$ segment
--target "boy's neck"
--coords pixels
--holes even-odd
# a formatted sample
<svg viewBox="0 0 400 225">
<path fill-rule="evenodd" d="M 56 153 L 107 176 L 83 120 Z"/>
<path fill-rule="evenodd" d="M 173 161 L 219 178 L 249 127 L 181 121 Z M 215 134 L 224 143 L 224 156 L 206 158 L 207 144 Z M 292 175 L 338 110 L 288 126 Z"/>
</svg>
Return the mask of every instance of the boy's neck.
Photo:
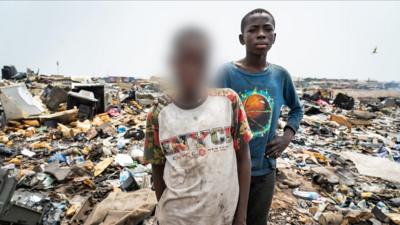
<svg viewBox="0 0 400 225">
<path fill-rule="evenodd" d="M 257 72 L 264 71 L 267 66 L 268 66 L 267 59 L 267 54 L 263 55 L 258 55 L 247 52 L 245 58 L 241 60 L 245 70 L 251 72 Z"/>
<path fill-rule="evenodd" d="M 207 91 L 205 90 L 200 90 L 198 91 L 183 91 L 178 94 L 174 100 L 174 103 L 179 107 L 185 109 L 192 109 L 197 107 L 201 105 L 207 98 Z"/>
</svg>

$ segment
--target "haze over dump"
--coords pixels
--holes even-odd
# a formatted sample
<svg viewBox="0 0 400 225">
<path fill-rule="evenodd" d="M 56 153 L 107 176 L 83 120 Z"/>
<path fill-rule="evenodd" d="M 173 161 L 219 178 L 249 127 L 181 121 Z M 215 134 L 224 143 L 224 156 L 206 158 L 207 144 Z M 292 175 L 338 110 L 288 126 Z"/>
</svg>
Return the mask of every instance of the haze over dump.
<svg viewBox="0 0 400 225">
<path fill-rule="evenodd" d="M 243 15 L 252 9 L 261 7 L 269 10 L 276 18 L 277 40 L 269 55 L 269 61 L 286 67 L 294 77 L 359 78 L 357 79 L 399 80 L 400 70 L 396 64 L 400 56 L 400 30 L 395 28 L 400 27 L 400 2 L 299 2 L 153 2 L 72 2 L 0 2 L 0 25 L 2 29 L 0 37 L 0 65 L 13 64 L 22 72 L 27 67 L 34 69 L 40 68 L 42 74 L 57 74 L 56 62 L 59 61 L 60 74 L 73 75 L 104 76 L 109 75 L 147 77 L 164 73 L 165 58 L 172 34 L 182 24 L 193 23 L 208 29 L 214 40 L 216 65 L 244 56 L 244 48 L 239 43 L 240 21 Z"/>
</svg>

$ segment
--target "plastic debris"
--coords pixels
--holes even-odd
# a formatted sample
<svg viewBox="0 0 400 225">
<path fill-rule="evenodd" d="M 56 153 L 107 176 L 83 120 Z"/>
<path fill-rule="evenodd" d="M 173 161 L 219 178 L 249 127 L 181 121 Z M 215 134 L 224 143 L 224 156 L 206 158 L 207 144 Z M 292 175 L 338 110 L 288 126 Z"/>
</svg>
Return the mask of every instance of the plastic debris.
<svg viewBox="0 0 400 225">
<path fill-rule="evenodd" d="M 127 191 L 137 190 L 140 189 L 140 188 L 133 175 L 129 170 L 125 169 L 120 173 L 120 175 L 119 179 L 120 185 L 122 190 Z"/>
<path fill-rule="evenodd" d="M 302 198 L 306 200 L 317 201 L 322 201 L 322 196 L 315 192 L 300 191 L 297 187 L 295 190 L 294 188 L 293 194 L 297 197 Z"/>
<path fill-rule="evenodd" d="M 115 162 L 119 164 L 120 166 L 125 167 L 129 167 L 133 165 L 134 165 L 133 159 L 127 154 L 117 154 L 115 157 Z"/>
<path fill-rule="evenodd" d="M 27 149 L 23 149 L 21 152 L 22 155 L 26 156 L 31 158 L 31 157 L 35 156 L 36 153 L 31 151 Z"/>
</svg>

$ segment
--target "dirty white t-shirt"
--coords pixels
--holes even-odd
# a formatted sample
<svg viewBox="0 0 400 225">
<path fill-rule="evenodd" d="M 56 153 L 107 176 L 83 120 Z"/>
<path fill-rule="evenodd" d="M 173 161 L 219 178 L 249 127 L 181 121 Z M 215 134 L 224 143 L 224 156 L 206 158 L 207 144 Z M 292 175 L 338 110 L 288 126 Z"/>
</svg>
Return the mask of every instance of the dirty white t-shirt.
<svg viewBox="0 0 400 225">
<path fill-rule="evenodd" d="M 145 152 L 145 159 L 153 164 L 164 165 L 164 179 L 166 188 L 158 204 L 156 211 L 156 217 L 160 225 L 231 225 L 234 217 L 238 201 L 239 189 L 236 156 L 235 152 L 238 148 L 239 142 L 244 141 L 248 142 L 251 138 L 251 134 L 242 105 L 236 93 L 229 89 L 213 89 L 204 103 L 195 109 L 187 110 L 181 109 L 172 103 L 165 106 L 156 106 L 148 115 L 146 129 Z"/>
</svg>

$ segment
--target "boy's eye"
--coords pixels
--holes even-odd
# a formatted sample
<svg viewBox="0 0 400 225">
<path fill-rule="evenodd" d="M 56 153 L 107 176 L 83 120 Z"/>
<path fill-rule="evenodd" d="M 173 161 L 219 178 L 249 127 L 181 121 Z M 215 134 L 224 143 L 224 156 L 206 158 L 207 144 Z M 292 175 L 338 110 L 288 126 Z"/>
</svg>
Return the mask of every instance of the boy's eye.
<svg viewBox="0 0 400 225">
<path fill-rule="evenodd" d="M 273 30 L 273 28 L 269 26 L 265 27 L 264 26 L 264 30 L 267 32 L 272 32 Z"/>
</svg>

